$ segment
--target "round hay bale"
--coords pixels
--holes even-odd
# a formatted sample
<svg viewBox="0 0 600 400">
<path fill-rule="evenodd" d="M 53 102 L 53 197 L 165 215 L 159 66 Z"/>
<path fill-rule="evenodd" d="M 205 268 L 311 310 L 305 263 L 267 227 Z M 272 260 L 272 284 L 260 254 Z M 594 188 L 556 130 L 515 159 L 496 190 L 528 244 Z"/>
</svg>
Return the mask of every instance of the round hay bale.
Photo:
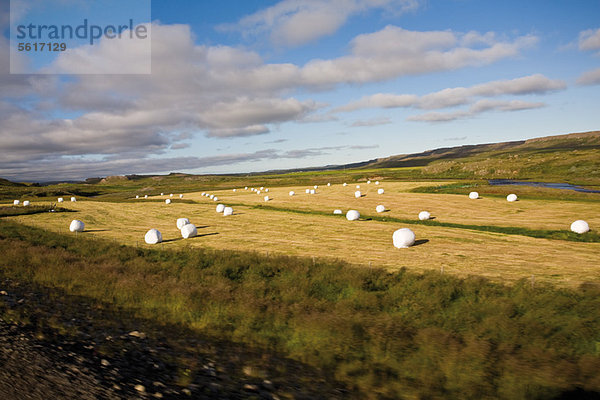
<svg viewBox="0 0 600 400">
<path fill-rule="evenodd" d="M 168 196 L 173 197 L 173 194 L 172 193 Z"/>
<path fill-rule="evenodd" d="M 418 215 L 419 220 L 429 220 L 431 216 L 431 214 L 427 211 L 421 211 Z"/>
<path fill-rule="evenodd" d="M 156 229 L 150 229 L 145 235 L 145 242 L 148 244 L 156 244 L 162 242 L 162 236 L 160 232 Z"/>
<path fill-rule="evenodd" d="M 356 210 L 349 210 L 346 214 L 346 216 L 347 220 L 352 221 L 359 220 L 360 216 L 360 213 Z"/>
<path fill-rule="evenodd" d="M 262 191 L 264 188 L 265 187 L 260 187 L 259 191 L 260 189 Z"/>
<path fill-rule="evenodd" d="M 508 202 L 513 202 L 517 201 L 518 198 L 516 194 L 509 194 L 506 199 L 507 199 Z"/>
<path fill-rule="evenodd" d="M 236 189 L 235 188 L 231 191 L 236 192 Z"/>
<path fill-rule="evenodd" d="M 574 233 L 582 234 L 587 232 L 590 230 L 589 225 L 586 221 L 582 220 L 577 220 L 572 223 L 570 227 L 571 231 L 576 232 Z"/>
<path fill-rule="evenodd" d="M 212 199 L 215 197 L 215 196 L 211 194 L 210 196 L 209 194 L 209 198 Z"/>
<path fill-rule="evenodd" d="M 264 196 L 264 201 L 267 202 L 270 200 L 269 196 Z"/>
<path fill-rule="evenodd" d="M 367 184 L 370 184 L 372 182 L 369 180 L 368 179 Z"/>
<path fill-rule="evenodd" d="M 201 195 L 201 196 L 205 196 L 206 194 L 206 192 L 202 192 Z"/>
<path fill-rule="evenodd" d="M 318 189 L 318 185 L 314 185 L 314 189 Z"/>
<path fill-rule="evenodd" d="M 381 205 L 378 205 L 376 208 L 376 212 L 381 213 L 385 211 L 385 206 Z"/>
<path fill-rule="evenodd" d="M 479 197 L 479 193 L 474 191 L 469 193 L 469 198 L 472 199 L 478 199 Z"/>
<path fill-rule="evenodd" d="M 295 192 L 294 191 L 290 191 L 289 194 L 289 196 L 294 196 L 295 194 Z"/>
<path fill-rule="evenodd" d="M 344 188 L 346 185 L 347 187 L 347 183 L 343 183 Z"/>
<path fill-rule="evenodd" d="M 268 194 L 269 190 L 268 187 L 267 189 L 266 187 L 265 192 L 267 192 Z"/>
<path fill-rule="evenodd" d="M 180 229 L 184 227 L 185 225 L 190 224 L 190 222 L 188 218 L 178 218 L 176 224 L 178 229 Z"/>
<path fill-rule="evenodd" d="M 415 234 L 411 229 L 407 228 L 402 228 L 395 231 L 392 238 L 394 247 L 399 248 L 407 248 L 413 245 L 415 241 Z"/>
<path fill-rule="evenodd" d="M 379 185 L 379 181 L 377 181 L 376 180 L 375 185 Z"/>
<path fill-rule="evenodd" d="M 360 198 L 362 195 L 360 191 L 356 191 L 355 194 L 354 192 L 355 198 Z"/>
<path fill-rule="evenodd" d="M 306 194 L 310 194 L 310 189 L 306 189 Z"/>
<path fill-rule="evenodd" d="M 162 196 L 165 194 L 162 192 L 159 194 Z"/>
<path fill-rule="evenodd" d="M 258 194 L 259 194 L 262 192 L 259 190 L 255 192 Z"/>
<path fill-rule="evenodd" d="M 180 199 L 184 197 L 184 195 L 183 194 L 179 194 L 179 197 Z"/>
<path fill-rule="evenodd" d="M 148 195 L 145 195 L 144 198 L 147 199 L 148 197 Z M 62 201 L 62 200 L 61 199 L 61 201 Z"/>
<path fill-rule="evenodd" d="M 197 236 L 197 229 L 195 225 L 193 224 L 187 224 L 181 228 L 181 234 L 184 239 L 185 239 Z"/>
<path fill-rule="evenodd" d="M 171 198 L 170 200 L 169 198 L 165 200 L 166 205 L 167 204 L 171 204 Z"/>
<path fill-rule="evenodd" d="M 70 201 L 71 199 L 71 202 L 76 202 L 77 201 L 75 197 L 71 197 Z"/>
<path fill-rule="evenodd" d="M 233 208 L 231 207 L 225 207 L 223 211 L 223 215 L 225 216 L 229 216 L 233 214 Z"/>
<path fill-rule="evenodd" d="M 339 209 L 335 209 L 333 212 L 333 214 L 339 215 L 343 214 L 342 210 Z"/>
<path fill-rule="evenodd" d="M 331 183 L 327 183 L 327 186 L 330 187 L 331 185 Z"/>
<path fill-rule="evenodd" d="M 248 187 L 246 185 L 244 189 L 247 190 L 248 190 Z"/>
<path fill-rule="evenodd" d="M 20 204 L 20 200 L 14 200 L 13 203 L 13 205 L 19 205 Z"/>
<path fill-rule="evenodd" d="M 135 195 L 137 196 L 134 198 L 139 199 L 139 195 Z"/>
<path fill-rule="evenodd" d="M 70 224 L 69 230 L 72 232 L 83 232 L 84 230 L 84 226 L 85 226 L 83 222 L 79 220 L 73 220 Z"/>
<path fill-rule="evenodd" d="M 219 200 L 220 199 L 216 196 L 214 196 L 213 198 L 213 202 L 214 200 L 215 202 Z"/>
<path fill-rule="evenodd" d="M 24 201 L 23 202 L 23 206 L 28 206 L 30 205 L 30 201 L 26 200 Z"/>
<path fill-rule="evenodd" d="M 310 192 L 310 194 L 315 194 L 316 192 L 316 190 L 315 189 L 311 189 Z"/>
<path fill-rule="evenodd" d="M 225 207 L 225 205 L 223 204 L 218 204 L 216 207 L 216 212 L 218 213 L 222 213 L 224 211 Z"/>
<path fill-rule="evenodd" d="M 382 188 L 378 189 L 377 193 L 381 195 L 382 194 L 384 194 L 384 190 L 385 189 Z"/>
<path fill-rule="evenodd" d="M 356 185 L 356 189 L 360 189 L 360 185 Z"/>
<path fill-rule="evenodd" d="M 61 197 L 60 197 L 57 199 L 58 203 L 61 203 L 65 200 Z"/>
</svg>

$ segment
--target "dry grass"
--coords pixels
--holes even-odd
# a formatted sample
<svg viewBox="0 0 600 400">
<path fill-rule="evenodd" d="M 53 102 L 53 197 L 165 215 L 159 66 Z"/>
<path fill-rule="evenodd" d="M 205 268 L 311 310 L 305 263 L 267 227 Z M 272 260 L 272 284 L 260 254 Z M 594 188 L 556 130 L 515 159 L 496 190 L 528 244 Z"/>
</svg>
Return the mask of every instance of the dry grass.
<svg viewBox="0 0 600 400">
<path fill-rule="evenodd" d="M 234 216 L 225 217 L 215 212 L 216 202 L 194 193 L 186 194 L 185 199 L 197 200 L 200 204 L 187 204 L 175 199 L 172 205 L 140 199 L 133 203 L 118 203 L 83 201 L 66 205 L 79 213 L 43 214 L 13 217 L 16 221 L 66 233 L 71 218 L 80 219 L 86 223 L 86 234 L 113 239 L 120 243 L 144 246 L 143 235 L 150 228 L 158 228 L 166 241 L 162 247 L 206 246 L 218 249 L 248 250 L 341 259 L 360 265 L 384 266 L 392 270 L 405 267 L 415 270 L 440 270 L 443 265 L 444 272 L 459 275 L 480 275 L 499 281 L 512 281 L 535 275 L 536 281 L 547 281 L 563 286 L 574 286 L 586 281 L 600 282 L 600 243 L 578 243 L 432 226 L 412 226 L 420 243 L 412 248 L 399 250 L 391 246 L 391 235 L 399 224 L 376 221 L 347 222 L 345 218 L 277 212 L 252 208 L 254 204 L 264 204 L 263 196 L 241 189 L 236 192 L 228 191 L 214 192 L 224 204 L 247 204 L 234 206 Z M 377 203 L 392 209 L 387 215 L 400 218 L 415 218 L 419 211 L 428 209 L 439 221 L 552 229 L 567 229 L 574 219 L 585 218 L 592 227 L 600 225 L 596 204 L 588 202 L 567 202 L 524 199 L 516 203 L 509 203 L 502 199 L 486 198 L 474 201 L 463 196 L 407 193 L 416 183 L 386 183 L 379 186 L 360 184 L 367 196 L 356 200 L 353 196 L 355 185 L 320 187 L 317 195 L 306 195 L 303 187 L 274 188 L 267 194 L 274 199 L 268 204 L 275 206 L 315 210 L 358 209 L 361 213 L 374 215 Z M 198 226 L 199 237 L 183 241 L 176 227 L 178 217 L 187 217 Z M 384 195 L 377 195 L 376 190 L 382 186 L 386 191 Z M 288 190 L 296 190 L 297 196 L 289 197 Z"/>
</svg>

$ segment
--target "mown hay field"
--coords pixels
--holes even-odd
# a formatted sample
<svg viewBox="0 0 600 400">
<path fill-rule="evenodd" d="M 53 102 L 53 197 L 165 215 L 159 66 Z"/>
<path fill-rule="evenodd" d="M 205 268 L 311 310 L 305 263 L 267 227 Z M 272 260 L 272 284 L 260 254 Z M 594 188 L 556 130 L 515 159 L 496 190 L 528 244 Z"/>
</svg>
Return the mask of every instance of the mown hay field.
<svg viewBox="0 0 600 400">
<path fill-rule="evenodd" d="M 480 275 L 503 283 L 525 278 L 554 283 L 560 286 L 576 286 L 584 282 L 600 282 L 600 243 L 583 243 L 437 226 L 412 225 L 374 220 L 348 221 L 343 216 L 292 213 L 284 210 L 322 211 L 332 213 L 334 209 L 357 209 L 363 215 L 376 215 L 375 206 L 383 203 L 390 211 L 379 215 L 416 220 L 419 211 L 427 210 L 440 222 L 564 230 L 576 219 L 585 219 L 593 229 L 600 226 L 599 203 L 588 201 L 531 200 L 521 196 L 519 202 L 511 203 L 502 198 L 493 197 L 470 200 L 467 196 L 446 194 L 408 193 L 410 189 L 431 183 L 407 182 L 383 182 L 378 186 L 360 183 L 365 197 L 354 198 L 355 184 L 319 186 L 315 195 L 305 194 L 306 186 L 271 188 L 269 192 L 258 194 L 245 189 L 212 191 L 220 200 L 215 202 L 197 193 L 186 193 L 181 201 L 176 192 L 171 205 L 163 203 L 169 194 L 119 203 L 84 200 L 63 203 L 75 213 L 50 213 L 9 217 L 23 224 L 37 226 L 52 231 L 67 232 L 71 219 L 81 219 L 87 226 L 83 235 L 114 239 L 117 243 L 144 246 L 144 233 L 153 227 L 163 232 L 163 248 L 183 246 L 202 246 L 220 249 L 246 250 L 323 258 L 342 259 L 361 267 L 383 266 L 390 270 L 406 267 L 414 271 L 435 270 L 460 276 Z M 417 245 L 407 249 L 397 249 L 392 246 L 392 232 L 402 227 L 410 227 L 417 235 Z M 186 217 L 198 227 L 199 237 L 183 240 L 176 226 L 176 218 Z M 217 203 L 234 206 L 234 216 L 225 217 L 215 211 Z M 282 210 L 260 209 L 255 206 L 265 204 Z M 386 189 L 383 195 L 376 194 L 378 188 Z M 263 199 L 266 194 L 273 199 L 267 203 Z M 293 189 L 297 194 L 291 197 L 287 194 Z"/>
</svg>

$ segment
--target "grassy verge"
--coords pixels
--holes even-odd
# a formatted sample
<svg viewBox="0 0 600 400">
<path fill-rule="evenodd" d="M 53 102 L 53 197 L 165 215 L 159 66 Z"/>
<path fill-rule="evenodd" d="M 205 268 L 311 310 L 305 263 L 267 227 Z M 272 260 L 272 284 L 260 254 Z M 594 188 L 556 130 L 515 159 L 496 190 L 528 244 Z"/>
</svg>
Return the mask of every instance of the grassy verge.
<svg viewBox="0 0 600 400">
<path fill-rule="evenodd" d="M 14 216 L 21 215 L 27 215 L 43 213 L 50 212 L 51 210 L 55 210 L 52 212 L 68 212 L 72 211 L 61 207 L 43 206 L 36 206 L 20 207 L 8 206 L 6 207 L 0 207 L 0 217 Z"/>
<path fill-rule="evenodd" d="M 59 234 L 0 220 L 1 273 L 7 278 L 57 288 L 73 295 L 84 295 L 111 303 L 114 307 L 135 310 L 136 315 L 163 324 L 180 324 L 204 335 L 280 352 L 324 371 L 325 379 L 337 379 L 365 398 L 482 398 L 533 399 L 550 398 L 577 388 L 600 392 L 600 290 L 592 285 L 575 291 L 521 282 L 513 286 L 501 286 L 479 278 L 459 279 L 434 273 L 416 274 L 403 270 L 393 274 L 374 268 L 355 269 L 342 263 L 290 257 L 267 257 L 254 253 L 192 249 L 169 251 L 123 246 L 112 242 Z"/>
<path fill-rule="evenodd" d="M 414 225 L 423 225 L 462 229 L 466 229 L 478 231 L 499 233 L 511 235 L 517 235 L 557 240 L 561 240 L 577 242 L 591 242 L 596 243 L 600 242 L 600 233 L 595 231 L 590 231 L 584 234 L 577 234 L 573 232 L 564 230 L 538 230 L 519 227 L 509 227 L 490 225 L 482 225 L 462 224 L 432 220 L 423 220 L 407 219 L 375 215 L 361 215 L 361 218 L 385 222 L 390 222 Z M 251 208 L 292 213 L 328 216 L 334 218 L 343 218 L 343 215 L 334 215 L 330 212 L 314 210 L 307 210 L 287 208 L 264 205 L 255 205 Z M 244 204 L 235 204 L 239 206 Z"/>
</svg>

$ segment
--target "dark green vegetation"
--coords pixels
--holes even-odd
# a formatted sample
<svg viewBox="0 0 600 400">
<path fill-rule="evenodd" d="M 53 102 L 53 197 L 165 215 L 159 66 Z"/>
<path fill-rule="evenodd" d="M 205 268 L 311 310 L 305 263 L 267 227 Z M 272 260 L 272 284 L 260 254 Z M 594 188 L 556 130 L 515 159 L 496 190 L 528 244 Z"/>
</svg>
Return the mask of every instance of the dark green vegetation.
<svg viewBox="0 0 600 400">
<path fill-rule="evenodd" d="M 41 206 L 15 207 L 11 206 L 0 207 L 0 217 L 12 216 L 21 215 L 26 215 L 42 213 L 50 212 L 52 210 L 52 212 L 67 212 L 72 211 L 61 207 Z"/>
<path fill-rule="evenodd" d="M 131 198 L 137 195 L 224 189 L 247 186 L 276 186 L 307 185 L 364 181 L 368 179 L 423 180 L 473 180 L 487 188 L 486 179 L 533 180 L 547 182 L 564 182 L 600 188 L 600 131 L 531 139 L 524 141 L 456 147 L 434 150 L 416 154 L 396 156 L 346 166 L 326 167 L 319 171 L 312 169 L 251 174 L 215 175 L 191 175 L 174 173 L 167 176 L 148 176 L 132 175 L 90 179 L 81 183 L 63 183 L 44 186 L 36 184 L 23 184 L 0 180 L 0 200 L 47 198 L 54 198 L 58 196 L 90 196 L 111 201 Z M 578 198 L 585 198 L 584 194 L 574 194 Z M 489 189 L 490 194 L 496 189 Z"/>
<path fill-rule="evenodd" d="M 573 390 L 600 392 L 600 288 L 590 283 L 574 291 L 524 281 L 508 287 L 478 278 L 459 279 L 437 273 L 415 274 L 404 270 L 391 274 L 379 269 L 353 268 L 341 263 L 290 257 L 267 257 L 253 253 L 191 249 L 172 251 L 128 247 L 105 241 L 53 233 L 0 220 L 0 274 L 5 278 L 104 301 L 164 327 L 174 324 L 189 328 L 200 337 L 217 338 L 287 356 L 319 369 L 324 379 L 341 381 L 361 398 L 456 398 L 549 399 Z"/>
<path fill-rule="evenodd" d="M 423 225 L 444 227 L 506 234 L 511 235 L 517 235 L 548 239 L 572 241 L 577 242 L 600 242 L 600 234 L 596 231 L 590 231 L 583 234 L 578 234 L 571 231 L 561 230 L 538 230 L 521 227 L 510 227 L 490 225 L 483 225 L 463 224 L 448 222 L 444 222 L 433 220 L 420 220 L 399 218 L 376 215 L 361 215 L 362 219 L 399 223 L 414 225 Z M 255 205 L 253 208 L 292 213 L 320 215 L 327 216 L 333 218 L 344 218 L 344 215 L 334 215 L 329 212 L 278 207 L 263 205 Z"/>
</svg>

